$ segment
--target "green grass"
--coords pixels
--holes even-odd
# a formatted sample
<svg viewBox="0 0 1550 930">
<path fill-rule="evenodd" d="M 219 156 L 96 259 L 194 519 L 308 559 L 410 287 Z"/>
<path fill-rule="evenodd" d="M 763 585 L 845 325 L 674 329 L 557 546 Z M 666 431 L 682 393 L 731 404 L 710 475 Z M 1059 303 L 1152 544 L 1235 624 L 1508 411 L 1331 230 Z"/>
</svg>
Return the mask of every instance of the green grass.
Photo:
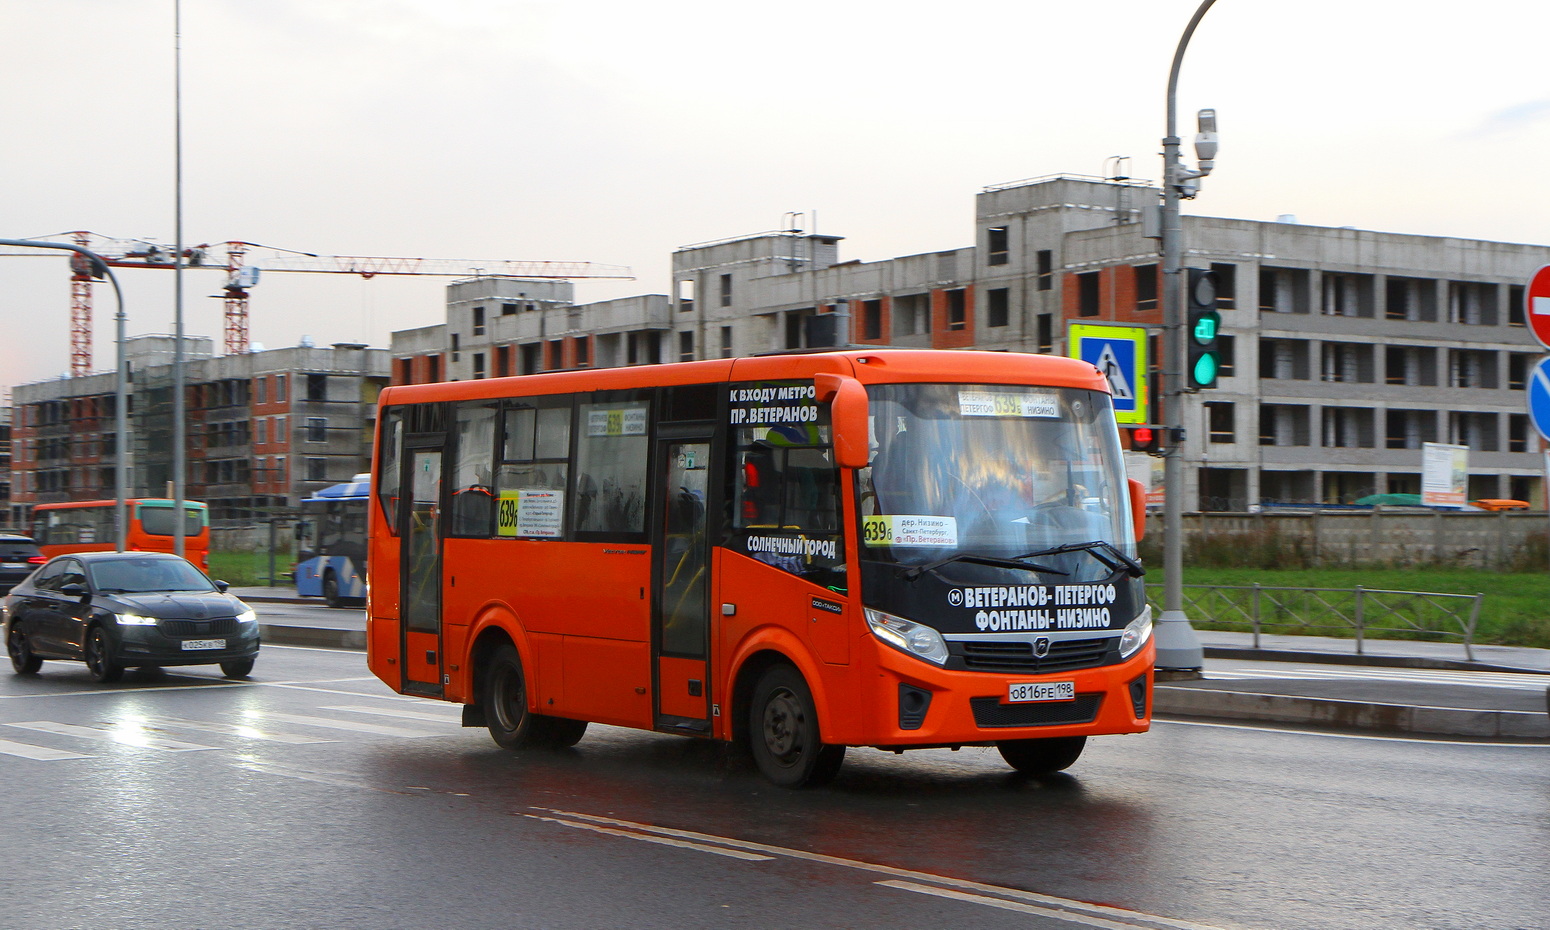
<svg viewBox="0 0 1550 930">
<path fill-rule="evenodd" d="M 269 554 L 265 551 L 254 552 L 244 551 L 210 551 L 209 556 L 209 572 L 212 578 L 225 581 L 237 587 L 269 585 Z M 292 572 L 294 559 L 289 553 L 275 553 L 275 584 L 281 586 L 288 586 L 293 583 L 289 577 L 282 577 L 281 572 Z"/>
<path fill-rule="evenodd" d="M 1357 586 L 1398 591 L 1485 595 L 1475 637 L 1477 643 L 1550 648 L 1550 571 L 1510 573 L 1434 567 L 1410 568 L 1363 568 L 1271 569 L 1201 566 L 1186 566 L 1183 580 L 1186 585 L 1259 585 L 1281 587 L 1353 589 Z M 1161 594 L 1162 579 L 1160 571 L 1147 576 L 1154 597 Z M 1200 624 L 1201 628 L 1232 628 L 1225 625 Z M 1339 635 L 1335 631 L 1320 630 L 1319 635 Z"/>
</svg>

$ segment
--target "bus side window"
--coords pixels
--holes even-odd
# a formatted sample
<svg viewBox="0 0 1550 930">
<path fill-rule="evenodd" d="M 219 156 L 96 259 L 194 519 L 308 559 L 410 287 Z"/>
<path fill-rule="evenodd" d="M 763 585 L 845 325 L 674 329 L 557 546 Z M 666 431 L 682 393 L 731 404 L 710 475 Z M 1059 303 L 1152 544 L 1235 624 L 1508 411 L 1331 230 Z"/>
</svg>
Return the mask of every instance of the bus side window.
<svg viewBox="0 0 1550 930">
<path fill-rule="evenodd" d="M 379 505 L 385 517 L 385 522 L 392 536 L 399 533 L 398 521 L 399 487 L 400 477 L 399 473 L 403 422 L 401 408 L 390 408 L 383 413 L 376 490 Z"/>
<path fill-rule="evenodd" d="M 493 475 L 495 447 L 496 403 L 491 400 L 460 405 L 456 413 L 456 440 L 455 461 L 451 472 L 452 482 L 451 512 L 446 535 L 452 536 L 485 538 L 493 535 L 495 510 L 493 492 Z"/>
</svg>

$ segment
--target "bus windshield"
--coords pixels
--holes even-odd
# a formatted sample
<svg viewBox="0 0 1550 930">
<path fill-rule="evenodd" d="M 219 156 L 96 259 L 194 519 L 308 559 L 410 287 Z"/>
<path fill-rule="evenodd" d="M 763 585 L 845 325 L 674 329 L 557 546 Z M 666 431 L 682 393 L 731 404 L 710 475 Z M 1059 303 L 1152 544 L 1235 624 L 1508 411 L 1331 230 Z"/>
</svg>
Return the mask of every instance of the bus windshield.
<svg viewBox="0 0 1550 930">
<path fill-rule="evenodd" d="M 862 555 L 864 561 L 936 567 L 962 582 L 1068 584 L 1104 580 L 1115 572 L 1115 557 L 1104 558 L 1106 547 L 1034 556 L 1062 546 L 1102 541 L 1129 559 L 1135 557 L 1135 544 L 1118 437 L 1106 393 L 1078 389 L 1006 385 L 888 384 L 869 386 L 872 459 L 869 467 L 859 472 Z M 986 562 L 1020 560 L 1029 568 Z"/>
</svg>

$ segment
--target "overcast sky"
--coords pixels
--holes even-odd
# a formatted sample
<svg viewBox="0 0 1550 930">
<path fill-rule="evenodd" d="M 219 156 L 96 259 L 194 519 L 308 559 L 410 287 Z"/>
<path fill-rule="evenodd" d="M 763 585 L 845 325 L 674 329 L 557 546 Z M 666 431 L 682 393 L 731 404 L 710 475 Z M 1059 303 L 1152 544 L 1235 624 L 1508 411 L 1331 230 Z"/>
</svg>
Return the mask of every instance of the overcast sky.
<svg viewBox="0 0 1550 930">
<path fill-rule="evenodd" d="M 577 283 L 578 301 L 667 291 L 671 252 L 679 245 L 776 229 L 786 213 L 805 213 L 807 230 L 842 236 L 841 259 L 876 260 L 973 244 L 973 195 L 986 185 L 1056 173 L 1100 175 L 1109 156 L 1128 155 L 1133 176 L 1157 178 L 1167 65 L 1197 0 L 821 0 L 769 4 L 716 0 L 182 0 L 184 242 L 241 240 L 323 254 L 599 262 L 632 266 L 637 281 Z M 1550 206 L 1550 85 L 1544 67 L 1550 4 L 1543 1 L 1218 0 L 1193 39 L 1180 86 L 1181 135 L 1190 138 L 1197 108 L 1217 108 L 1221 141 L 1217 170 L 1187 212 L 1266 220 L 1288 212 L 1311 224 L 1534 243 L 1550 243 L 1544 211 Z M 15 0 L 0 7 L 0 239 L 79 231 L 174 241 L 174 0 Z M 445 279 L 269 274 L 251 297 L 251 339 L 267 347 L 360 340 L 384 348 L 391 331 L 442 322 Z M 67 373 L 70 289 L 64 257 L 0 257 L 0 388 Z M 130 334 L 172 331 L 172 273 L 124 269 Z M 220 272 L 186 273 L 186 332 L 221 338 Z M 96 299 L 94 369 L 113 366 L 113 298 L 104 285 Z"/>
</svg>

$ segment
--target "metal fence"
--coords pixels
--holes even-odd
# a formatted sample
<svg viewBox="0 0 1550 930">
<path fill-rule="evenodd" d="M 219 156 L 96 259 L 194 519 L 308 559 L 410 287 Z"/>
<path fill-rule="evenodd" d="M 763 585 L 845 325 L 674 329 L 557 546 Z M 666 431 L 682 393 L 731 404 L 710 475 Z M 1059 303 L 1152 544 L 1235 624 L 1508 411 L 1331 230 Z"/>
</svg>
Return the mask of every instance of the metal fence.
<svg viewBox="0 0 1550 930">
<path fill-rule="evenodd" d="M 1349 589 L 1256 586 L 1184 585 L 1185 609 L 1190 619 L 1222 629 L 1252 632 L 1254 648 L 1259 648 L 1261 631 L 1291 635 L 1354 636 L 1356 654 L 1363 654 L 1365 637 L 1462 642 L 1467 659 L 1473 660 L 1472 644 L 1484 596 L 1387 590 L 1359 586 Z M 1161 585 L 1148 589 L 1160 596 Z M 1162 605 L 1153 599 L 1154 610 L 1160 610 Z"/>
</svg>

